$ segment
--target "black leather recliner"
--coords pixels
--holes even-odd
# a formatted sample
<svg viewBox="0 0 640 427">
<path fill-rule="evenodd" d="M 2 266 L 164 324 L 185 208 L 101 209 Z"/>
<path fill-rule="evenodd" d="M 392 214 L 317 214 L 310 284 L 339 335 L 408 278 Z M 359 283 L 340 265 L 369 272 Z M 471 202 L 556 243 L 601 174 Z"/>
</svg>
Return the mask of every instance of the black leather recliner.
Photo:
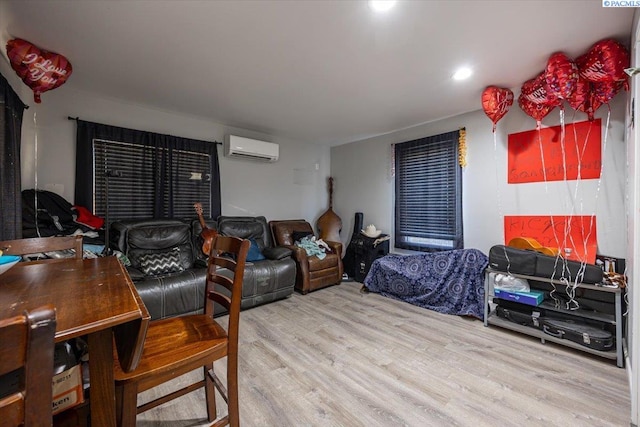
<svg viewBox="0 0 640 427">
<path fill-rule="evenodd" d="M 131 263 L 127 268 L 134 283 L 153 320 L 158 319 L 202 312 L 204 299 L 206 264 L 201 261 L 197 262 L 197 253 L 195 249 L 191 224 L 177 219 L 159 219 L 155 220 L 139 220 L 117 221 L 111 225 L 112 246 L 125 254 Z M 157 274 L 148 274 L 142 266 L 143 257 L 148 254 L 170 254 L 178 247 L 182 271 L 164 272 Z"/>
<path fill-rule="evenodd" d="M 293 293 L 296 279 L 296 265 L 291 256 L 291 250 L 282 246 L 273 246 L 270 229 L 264 216 L 253 217 L 235 216 L 219 216 L 217 228 L 220 234 L 248 239 L 253 239 L 266 259 L 252 262 L 246 262 L 245 267 L 241 308 L 246 308 L 288 297 Z"/>
</svg>

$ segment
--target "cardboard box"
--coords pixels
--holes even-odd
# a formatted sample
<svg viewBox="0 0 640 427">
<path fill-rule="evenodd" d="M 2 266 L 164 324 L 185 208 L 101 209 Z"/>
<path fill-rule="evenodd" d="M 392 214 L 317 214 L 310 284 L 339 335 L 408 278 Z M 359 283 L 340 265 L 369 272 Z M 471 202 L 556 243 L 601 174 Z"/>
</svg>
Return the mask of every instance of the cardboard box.
<svg viewBox="0 0 640 427">
<path fill-rule="evenodd" d="M 54 415 L 64 410 L 80 404 L 84 402 L 83 386 L 82 377 L 81 365 L 76 365 L 58 374 L 54 375 L 52 382 L 53 392 L 53 413 Z"/>
<path fill-rule="evenodd" d="M 541 304 L 544 299 L 545 295 L 543 291 L 532 290 L 528 292 L 513 292 L 496 289 L 494 291 L 494 297 L 499 298 L 506 300 L 520 303 L 533 306 L 537 306 Z"/>
</svg>

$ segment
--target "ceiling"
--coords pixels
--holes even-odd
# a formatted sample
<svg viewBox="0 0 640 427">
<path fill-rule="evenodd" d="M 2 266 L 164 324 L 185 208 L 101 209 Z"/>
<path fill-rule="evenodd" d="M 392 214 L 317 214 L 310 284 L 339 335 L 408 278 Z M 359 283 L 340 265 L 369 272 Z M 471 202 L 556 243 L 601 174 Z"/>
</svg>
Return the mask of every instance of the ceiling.
<svg viewBox="0 0 640 427">
<path fill-rule="evenodd" d="M 365 1 L 52 1 L 0 0 L 5 13 L 3 38 L 21 37 L 42 48 L 65 55 L 73 65 L 73 73 L 65 85 L 75 89 L 154 108 L 205 118 L 209 121 L 303 142 L 337 145 L 480 109 L 480 94 L 488 84 L 516 89 L 542 70 L 552 52 L 563 51 L 574 59 L 602 38 L 613 37 L 629 46 L 633 14 L 630 8 L 603 8 L 601 0 L 545 1 L 399 1 L 387 15 L 373 12 Z M 464 65 L 471 67 L 475 74 L 465 82 L 450 79 L 456 68 Z"/>
</svg>

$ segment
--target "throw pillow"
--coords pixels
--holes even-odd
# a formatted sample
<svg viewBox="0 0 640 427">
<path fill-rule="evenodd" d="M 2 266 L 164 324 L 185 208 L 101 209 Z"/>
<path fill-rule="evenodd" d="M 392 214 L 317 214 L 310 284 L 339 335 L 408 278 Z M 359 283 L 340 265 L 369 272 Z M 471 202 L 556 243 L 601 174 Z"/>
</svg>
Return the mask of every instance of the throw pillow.
<svg viewBox="0 0 640 427">
<path fill-rule="evenodd" d="M 184 269 L 180 261 L 180 251 L 178 247 L 166 252 L 152 253 L 143 254 L 139 258 L 140 268 L 145 275 L 156 275 L 165 274 L 183 271 Z"/>
<path fill-rule="evenodd" d="M 250 247 L 245 261 L 252 262 L 258 261 L 266 259 L 259 247 L 255 239 L 250 239 L 251 246 Z"/>
<path fill-rule="evenodd" d="M 294 243 L 297 242 L 301 241 L 303 238 L 309 236 L 313 236 L 313 233 L 310 231 L 293 231 L 292 234 L 293 239 Z"/>
</svg>

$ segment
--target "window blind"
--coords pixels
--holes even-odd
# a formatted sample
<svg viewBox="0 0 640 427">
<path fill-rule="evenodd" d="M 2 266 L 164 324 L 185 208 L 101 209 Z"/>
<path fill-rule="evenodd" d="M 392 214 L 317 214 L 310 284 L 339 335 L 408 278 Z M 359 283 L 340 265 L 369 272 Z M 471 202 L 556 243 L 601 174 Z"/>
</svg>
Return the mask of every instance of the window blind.
<svg viewBox="0 0 640 427">
<path fill-rule="evenodd" d="M 157 217 L 153 212 L 160 212 L 163 217 L 194 217 L 193 204 L 198 201 L 202 203 L 203 213 L 208 218 L 211 214 L 211 178 L 209 172 L 211 168 L 211 156 L 204 153 L 168 148 L 163 148 L 124 142 L 93 139 L 94 161 L 94 212 L 99 216 L 105 216 L 108 203 L 110 221 L 121 219 L 152 218 Z M 160 194 L 160 200 L 155 198 L 154 194 Z"/>
<path fill-rule="evenodd" d="M 462 178 L 461 169 L 458 163 L 458 146 L 459 130 L 424 138 L 395 145 L 396 198 L 395 203 L 395 246 L 399 248 L 423 251 L 463 248 L 462 207 Z"/>
</svg>

